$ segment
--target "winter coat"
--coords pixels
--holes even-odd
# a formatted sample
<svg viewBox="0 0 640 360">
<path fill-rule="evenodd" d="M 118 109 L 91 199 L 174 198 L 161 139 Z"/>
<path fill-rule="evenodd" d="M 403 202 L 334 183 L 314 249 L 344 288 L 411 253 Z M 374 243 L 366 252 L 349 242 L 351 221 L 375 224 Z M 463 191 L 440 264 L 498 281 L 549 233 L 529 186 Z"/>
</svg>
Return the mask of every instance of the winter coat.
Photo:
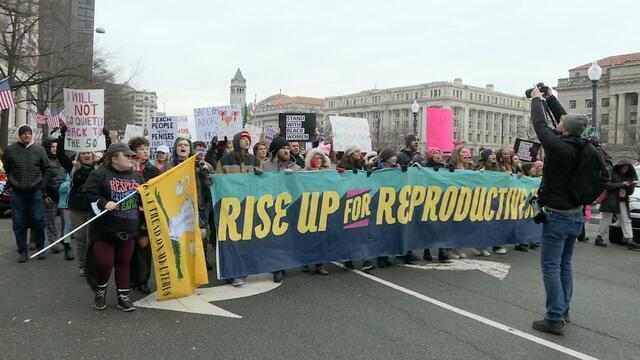
<svg viewBox="0 0 640 360">
<path fill-rule="evenodd" d="M 91 172 L 96 168 L 94 166 L 80 165 L 80 167 L 74 170 L 73 161 L 68 156 L 64 148 L 65 140 L 64 134 L 58 138 L 58 147 L 56 156 L 62 167 L 71 177 L 68 199 L 68 208 L 72 210 L 85 212 L 89 211 L 88 202 L 85 197 L 84 189 L 84 185 Z"/>
<path fill-rule="evenodd" d="M 291 152 L 290 156 L 291 160 L 295 162 L 300 168 L 304 168 L 306 164 L 305 160 L 305 156 L 306 157 L 310 156 L 306 153 L 304 158 L 299 152 L 297 155 L 293 155 Z"/>
<path fill-rule="evenodd" d="M 415 163 L 423 164 L 426 160 L 419 151 L 412 151 L 408 148 L 404 148 L 397 154 L 398 158 L 397 163 L 403 166 L 411 166 Z"/>
<path fill-rule="evenodd" d="M 287 169 L 291 169 L 293 171 L 298 171 L 302 169 L 293 161 L 289 160 L 285 162 L 279 161 L 279 160 L 276 154 L 271 160 L 265 162 L 263 166 L 264 172 L 279 172 L 283 171 Z"/>
<path fill-rule="evenodd" d="M 26 146 L 20 142 L 17 142 L 8 146 L 3 153 L 2 158 L 4 169 L 8 177 L 8 183 L 13 191 L 20 193 L 32 193 L 38 190 L 42 190 L 44 195 L 50 196 L 49 193 L 55 186 L 55 175 L 51 168 L 49 160 L 43 147 L 37 144 L 33 144 Z"/>
<path fill-rule="evenodd" d="M 254 169 L 261 167 L 261 162 L 253 155 L 243 151 L 240 146 L 240 137 L 241 133 L 239 133 L 234 136 L 233 141 L 234 151 L 226 154 L 218 161 L 215 172 L 218 174 L 226 174 L 241 173 L 254 172 Z"/>
<path fill-rule="evenodd" d="M 544 174 L 539 194 L 540 200 L 543 205 L 553 209 L 562 210 L 567 210 L 576 209 L 580 205 L 574 203 L 570 196 L 571 180 L 577 164 L 577 152 L 579 146 L 584 146 L 587 140 L 578 137 L 566 136 L 557 134 L 548 126 L 545 115 L 541 98 L 534 98 L 531 102 L 531 113 L 532 123 L 536 134 L 546 154 L 543 170 Z"/>
<path fill-rule="evenodd" d="M 607 183 L 606 188 L 608 193 L 606 198 L 599 208 L 600 212 L 604 212 L 618 214 L 620 213 L 620 207 L 619 203 L 623 200 L 626 204 L 629 211 L 629 197 L 634 191 L 634 185 L 624 186 L 622 183 L 626 181 L 631 182 L 637 180 L 637 175 L 630 161 L 626 160 L 620 160 L 613 168 L 611 181 Z M 622 174 L 620 170 L 623 165 L 628 165 L 629 169 L 626 174 Z M 624 197 L 620 197 L 620 190 L 624 191 Z"/>
<path fill-rule="evenodd" d="M 314 148 L 309 150 L 306 154 L 304 165 L 304 169 L 307 170 L 312 170 L 311 165 L 311 161 L 316 154 L 318 154 L 322 155 L 322 160 L 321 165 L 319 170 L 326 170 L 331 168 L 331 162 L 328 156 L 324 154 L 321 149 L 315 148 Z M 297 163 L 296 161 L 296 165 L 300 165 Z"/>
</svg>

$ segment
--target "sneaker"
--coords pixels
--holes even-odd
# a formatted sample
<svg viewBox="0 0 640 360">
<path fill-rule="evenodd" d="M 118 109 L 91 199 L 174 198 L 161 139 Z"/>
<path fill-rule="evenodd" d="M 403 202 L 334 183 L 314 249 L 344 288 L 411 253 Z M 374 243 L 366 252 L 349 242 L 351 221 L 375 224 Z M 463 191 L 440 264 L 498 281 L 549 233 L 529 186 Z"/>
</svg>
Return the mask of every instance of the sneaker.
<svg viewBox="0 0 640 360">
<path fill-rule="evenodd" d="M 493 251 L 497 254 L 505 254 L 507 253 L 507 249 L 503 247 L 499 247 Z"/>
<path fill-rule="evenodd" d="M 377 260 L 377 267 L 382 268 L 389 267 L 393 265 L 389 258 L 389 257 L 384 256 L 386 257 L 379 257 Z"/>
<path fill-rule="evenodd" d="M 606 247 L 608 246 L 606 242 L 604 241 L 602 237 L 598 236 L 599 237 L 596 237 L 594 244 L 596 246 L 602 247 Z"/>
<path fill-rule="evenodd" d="M 535 321 L 532 324 L 532 328 L 539 331 L 544 332 L 550 333 L 558 335 L 563 335 L 565 323 L 565 321 L 561 320 L 555 321 L 544 319 L 545 320 Z"/>
<path fill-rule="evenodd" d="M 430 249 L 425 249 L 423 255 L 423 260 L 428 261 L 433 261 L 433 256 L 431 254 Z"/>
<path fill-rule="evenodd" d="M 485 249 L 481 251 L 481 255 L 484 257 L 490 257 L 491 255 L 491 253 L 487 250 Z"/>
<path fill-rule="evenodd" d="M 586 237 L 579 237 L 577 240 L 580 242 L 587 242 L 591 239 L 590 238 L 585 236 Z"/>
<path fill-rule="evenodd" d="M 96 291 L 94 300 L 95 308 L 98 310 L 102 310 L 106 309 L 106 293 L 107 289 L 105 288 L 98 288 Z"/>
<path fill-rule="evenodd" d="M 228 280 L 228 283 L 235 287 L 236 287 L 240 286 L 244 284 L 244 282 L 242 278 L 230 278 L 232 279 Z"/>
<path fill-rule="evenodd" d="M 329 273 L 326 269 L 325 269 L 323 265 L 316 265 L 315 271 L 313 271 L 317 274 L 325 276 L 330 274 Z"/>
<path fill-rule="evenodd" d="M 632 241 L 628 243 L 627 246 L 629 250 L 640 250 L 640 245 Z"/>
<path fill-rule="evenodd" d="M 130 299 L 128 294 L 119 294 L 117 298 L 117 306 L 118 308 L 124 310 L 122 311 L 128 312 L 136 310 L 136 309 Z"/>
<path fill-rule="evenodd" d="M 472 253 L 472 255 L 477 256 L 481 256 L 482 254 L 482 250 L 480 249 L 475 248 L 471 248 L 470 250 Z"/>
<path fill-rule="evenodd" d="M 514 247 L 514 250 L 524 252 L 528 252 L 528 247 L 525 246 L 521 244 L 519 244 Z"/>
<path fill-rule="evenodd" d="M 366 272 L 372 270 L 376 267 L 376 264 L 371 261 L 367 259 L 368 260 L 364 260 L 362 264 L 361 270 Z"/>
<path fill-rule="evenodd" d="M 346 269 L 353 270 L 355 269 L 355 267 L 352 261 L 347 261 L 343 263 L 343 264 Z"/>
<path fill-rule="evenodd" d="M 24 263 L 28 261 L 28 255 L 24 253 L 21 253 L 19 254 L 18 263 Z"/>
</svg>

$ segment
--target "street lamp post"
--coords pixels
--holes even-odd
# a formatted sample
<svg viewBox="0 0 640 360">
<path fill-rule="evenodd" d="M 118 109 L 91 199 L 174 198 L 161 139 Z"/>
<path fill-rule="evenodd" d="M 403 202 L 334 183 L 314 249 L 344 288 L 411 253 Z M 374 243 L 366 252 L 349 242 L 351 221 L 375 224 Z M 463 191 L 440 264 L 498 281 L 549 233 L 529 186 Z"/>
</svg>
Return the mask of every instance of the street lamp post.
<svg viewBox="0 0 640 360">
<path fill-rule="evenodd" d="M 591 124 L 594 129 L 597 125 L 596 115 L 597 99 L 596 95 L 597 89 L 597 84 L 600 79 L 602 74 L 602 70 L 600 66 L 594 61 L 590 67 L 589 66 L 588 72 L 588 76 L 591 81 L 592 85 L 592 120 Z"/>
<path fill-rule="evenodd" d="M 420 109 L 420 107 L 415 99 L 413 103 L 411 106 L 411 110 L 413 114 L 413 134 L 417 136 L 417 116 Z"/>
</svg>

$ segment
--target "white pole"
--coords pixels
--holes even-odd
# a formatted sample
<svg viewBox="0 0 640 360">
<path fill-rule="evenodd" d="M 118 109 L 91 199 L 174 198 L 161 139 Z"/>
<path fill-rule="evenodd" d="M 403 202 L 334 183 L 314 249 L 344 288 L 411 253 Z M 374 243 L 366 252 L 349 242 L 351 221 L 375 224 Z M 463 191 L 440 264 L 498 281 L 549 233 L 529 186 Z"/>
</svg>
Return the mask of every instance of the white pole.
<svg viewBox="0 0 640 360">
<path fill-rule="evenodd" d="M 108 212 L 108 210 L 104 210 L 98 214 L 76 228 L 70 232 L 44 248 L 38 251 L 29 257 L 32 259 L 57 244 L 61 241 L 67 238 L 72 235 L 76 232 Z M 125 197 L 116 203 L 118 205 L 124 201 L 137 194 L 137 191 L 135 191 Z"/>
</svg>

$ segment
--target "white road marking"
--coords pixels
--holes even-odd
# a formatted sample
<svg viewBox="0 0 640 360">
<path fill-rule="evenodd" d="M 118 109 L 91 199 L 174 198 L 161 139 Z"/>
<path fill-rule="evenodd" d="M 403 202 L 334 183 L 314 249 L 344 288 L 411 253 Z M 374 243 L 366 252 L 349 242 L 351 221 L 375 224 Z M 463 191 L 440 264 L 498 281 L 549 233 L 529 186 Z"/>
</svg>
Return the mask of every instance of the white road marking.
<svg viewBox="0 0 640 360">
<path fill-rule="evenodd" d="M 359 270 L 351 270 L 352 272 L 371 280 L 424 301 L 466 317 L 477 321 L 506 332 L 549 348 L 576 358 L 584 360 L 597 360 L 597 358 L 591 356 L 549 341 L 511 327 L 481 316 L 456 307 L 424 295 L 396 284 L 377 277 Z M 334 262 L 333 264 L 340 267 L 344 267 L 340 263 Z"/>
<path fill-rule="evenodd" d="M 252 276 L 245 279 L 245 284 L 239 287 L 234 287 L 228 284 L 207 288 L 199 288 L 195 290 L 194 294 L 183 298 L 158 301 L 155 292 L 134 303 L 134 306 L 166 310 L 193 313 L 234 318 L 242 318 L 242 316 L 232 313 L 208 302 L 234 299 L 251 296 L 263 293 L 275 289 L 283 283 L 273 283 L 271 273 Z"/>
<path fill-rule="evenodd" d="M 435 270 L 456 271 L 478 270 L 501 280 L 505 279 L 509 272 L 511 265 L 499 262 L 465 259 L 461 259 L 457 260 L 453 260 L 449 263 L 433 263 L 421 265 L 403 265 L 412 268 L 428 270 L 431 269 Z"/>
</svg>

